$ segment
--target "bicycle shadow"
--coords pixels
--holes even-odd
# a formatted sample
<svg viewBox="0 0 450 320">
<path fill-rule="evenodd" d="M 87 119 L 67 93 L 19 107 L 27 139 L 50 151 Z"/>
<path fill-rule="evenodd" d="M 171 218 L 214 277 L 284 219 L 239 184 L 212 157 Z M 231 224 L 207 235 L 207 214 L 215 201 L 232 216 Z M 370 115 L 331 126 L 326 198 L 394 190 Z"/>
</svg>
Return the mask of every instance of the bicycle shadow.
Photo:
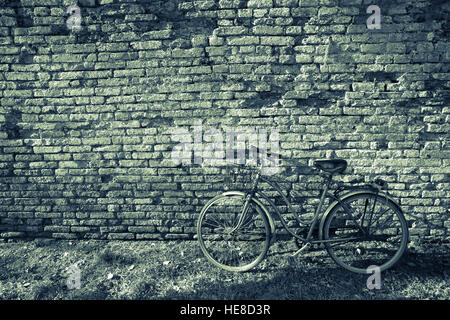
<svg viewBox="0 0 450 320">
<path fill-rule="evenodd" d="M 261 299 L 274 300 L 344 300 L 437 299 L 449 299 L 450 291 L 445 289 L 445 285 L 450 279 L 450 261 L 448 249 L 418 252 L 412 250 L 407 252 L 395 266 L 381 274 L 381 289 L 375 290 L 370 290 L 367 285 L 370 274 L 356 274 L 349 272 L 338 266 L 328 257 L 325 250 L 314 250 L 298 257 L 295 265 L 289 265 L 287 255 L 293 252 L 285 248 L 286 253 L 280 252 L 272 253 L 256 268 L 246 273 L 234 273 L 223 271 L 220 277 L 204 280 L 196 284 L 196 290 L 189 292 L 167 292 L 164 299 L 202 300 L 206 299 L 217 300 L 257 300 Z"/>
</svg>

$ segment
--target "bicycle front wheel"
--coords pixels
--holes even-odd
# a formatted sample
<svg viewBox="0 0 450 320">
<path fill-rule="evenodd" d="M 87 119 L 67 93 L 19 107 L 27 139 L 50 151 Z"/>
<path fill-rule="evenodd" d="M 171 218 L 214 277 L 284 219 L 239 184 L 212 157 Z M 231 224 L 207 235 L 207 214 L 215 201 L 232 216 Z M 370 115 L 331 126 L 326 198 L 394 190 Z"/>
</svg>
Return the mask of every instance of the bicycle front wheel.
<svg viewBox="0 0 450 320">
<path fill-rule="evenodd" d="M 369 193 L 360 193 L 350 196 L 334 206 L 326 218 L 323 229 L 323 237 L 327 251 L 333 260 L 339 265 L 350 271 L 364 274 L 368 273 L 368 268 L 373 266 L 378 267 L 383 271 L 393 266 L 402 256 L 407 246 L 408 238 L 408 229 L 406 219 L 395 203 L 383 196 L 368 192 Z"/>
<path fill-rule="evenodd" d="M 207 259 L 215 265 L 229 271 L 246 271 L 254 267 L 262 261 L 269 248 L 271 232 L 270 225 L 261 206 L 253 200 L 249 203 L 248 209 L 243 216 L 242 214 L 245 203 L 245 195 L 242 193 L 232 193 L 218 196 L 209 201 L 203 208 L 200 214 L 197 224 L 197 234 L 200 247 Z"/>
</svg>

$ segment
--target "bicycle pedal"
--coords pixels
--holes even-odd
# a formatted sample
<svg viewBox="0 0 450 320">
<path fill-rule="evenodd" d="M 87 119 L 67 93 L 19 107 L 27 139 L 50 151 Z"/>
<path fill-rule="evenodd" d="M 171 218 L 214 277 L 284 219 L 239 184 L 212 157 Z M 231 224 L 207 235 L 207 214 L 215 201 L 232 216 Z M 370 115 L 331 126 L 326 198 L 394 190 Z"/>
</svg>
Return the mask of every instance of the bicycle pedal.
<svg viewBox="0 0 450 320">
<path fill-rule="evenodd" d="M 275 233 L 274 233 L 271 238 L 270 241 L 270 245 L 272 245 L 277 241 L 277 237 Z"/>
<path fill-rule="evenodd" d="M 291 255 L 289 255 L 288 258 L 288 264 L 292 267 L 296 265 L 295 257 Z"/>
</svg>

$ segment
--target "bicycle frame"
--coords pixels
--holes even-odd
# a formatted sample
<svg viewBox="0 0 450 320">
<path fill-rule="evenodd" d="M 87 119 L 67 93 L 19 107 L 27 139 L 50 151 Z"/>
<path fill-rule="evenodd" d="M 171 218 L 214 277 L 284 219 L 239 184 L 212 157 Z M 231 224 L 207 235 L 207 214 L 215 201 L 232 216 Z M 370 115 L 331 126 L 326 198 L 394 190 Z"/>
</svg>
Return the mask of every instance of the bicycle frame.
<svg viewBox="0 0 450 320">
<path fill-rule="evenodd" d="M 256 191 L 255 195 L 260 197 L 267 201 L 274 210 L 284 229 L 290 234 L 294 237 L 304 242 L 308 242 L 312 243 L 319 242 L 323 242 L 318 240 L 311 240 L 314 229 L 319 219 L 322 210 L 323 204 L 327 195 L 335 200 L 340 201 L 339 199 L 333 195 L 328 193 L 329 185 L 331 181 L 331 177 L 325 184 L 321 192 L 320 201 L 318 205 L 315 210 L 312 222 L 310 224 L 308 232 L 306 239 L 297 234 L 289 228 L 285 220 L 282 216 L 280 211 L 276 206 L 264 192 L 260 191 Z M 300 214 L 293 208 L 291 203 L 283 193 L 282 189 L 277 182 L 269 180 L 269 179 L 261 175 L 259 178 L 260 179 L 268 184 L 280 195 L 283 201 L 286 205 L 289 212 L 293 214 L 300 226 L 302 222 L 300 219 Z"/>
<path fill-rule="evenodd" d="M 238 229 L 243 221 L 249 204 L 252 198 L 261 198 L 265 200 L 275 212 L 283 227 L 289 234 L 304 243 L 311 244 L 342 241 L 338 239 L 332 240 L 326 240 L 322 238 L 322 228 L 326 217 L 329 212 L 337 203 L 341 204 L 346 212 L 350 214 L 351 208 L 347 207 L 343 201 L 349 196 L 357 193 L 370 191 L 375 193 L 386 201 L 390 200 L 395 203 L 397 203 L 386 194 L 382 193 L 379 189 L 370 185 L 358 186 L 349 186 L 345 189 L 353 190 L 340 197 L 334 194 L 328 192 L 330 184 L 332 180 L 332 175 L 329 175 L 322 189 L 319 203 L 315 210 L 313 219 L 310 223 L 306 238 L 295 233 L 287 224 L 280 211 L 270 198 L 262 190 L 257 190 L 257 186 L 260 180 L 268 184 L 279 194 L 286 205 L 290 213 L 293 214 L 299 225 L 303 223 L 300 218 L 300 212 L 294 210 L 291 203 L 283 193 L 282 189 L 277 182 L 271 180 L 258 172 L 258 173 L 253 183 L 251 191 L 247 195 L 247 200 L 238 223 L 234 229 Z M 323 204 L 328 196 L 332 201 L 325 212 L 321 215 Z M 321 216 L 318 239 L 312 239 L 314 230 Z M 268 212 L 268 218 L 271 225 L 274 225 L 272 215 L 269 210 L 264 210 Z M 360 226 L 361 231 L 364 235 L 367 232 Z M 369 213 L 369 227 L 372 213 Z M 376 199 L 371 209 L 375 208 Z M 351 240 L 347 238 L 346 241 Z"/>
<path fill-rule="evenodd" d="M 299 213 L 294 210 L 291 203 L 283 193 L 282 189 L 279 184 L 261 175 L 261 171 L 263 167 L 263 161 L 259 168 L 259 170 L 252 184 L 251 191 L 246 196 L 246 200 L 238 220 L 234 228 L 229 232 L 231 233 L 240 228 L 245 218 L 250 203 L 254 197 L 258 198 L 262 198 L 269 203 L 276 213 L 285 230 L 294 237 L 304 242 L 310 242 L 315 225 L 316 226 L 323 204 L 324 203 L 332 176 L 330 174 L 329 178 L 325 184 L 322 191 L 319 204 L 316 209 L 314 215 L 313 220 L 310 225 L 306 239 L 297 234 L 289 228 L 286 222 L 275 204 L 271 201 L 269 197 L 257 188 L 260 179 L 270 185 L 280 195 L 287 207 L 289 212 L 293 214 L 300 227 L 302 223 Z M 273 220 L 272 216 L 267 209 L 265 209 L 267 217 L 271 226 L 274 226 Z M 336 200 L 340 200 L 333 195 L 328 195 Z"/>
</svg>

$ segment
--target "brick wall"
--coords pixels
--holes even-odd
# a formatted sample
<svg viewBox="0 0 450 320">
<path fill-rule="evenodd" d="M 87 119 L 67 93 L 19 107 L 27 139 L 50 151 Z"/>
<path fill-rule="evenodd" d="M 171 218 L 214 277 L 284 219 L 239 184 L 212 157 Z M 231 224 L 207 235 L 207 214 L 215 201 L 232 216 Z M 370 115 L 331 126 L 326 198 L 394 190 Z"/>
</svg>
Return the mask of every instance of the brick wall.
<svg viewBox="0 0 450 320">
<path fill-rule="evenodd" d="M 205 129 L 244 128 L 279 131 L 281 155 L 305 165 L 317 158 L 344 157 L 350 165 L 341 181 L 360 182 L 379 176 L 389 181 L 392 194 L 399 198 L 410 223 L 412 236 L 449 239 L 449 79 L 449 22 L 450 6 L 447 1 L 365 0 L 201 0 L 192 1 L 94 0 L 24 0 L 0 2 L 0 238 L 31 237 L 120 239 L 158 239 L 191 238 L 195 231 L 195 221 L 202 204 L 223 188 L 223 169 L 213 166 L 175 165 L 170 156 L 176 143 L 171 135 L 174 128 L 189 128 L 200 121 Z M 296 193 L 307 209 L 316 203 L 303 188 L 317 194 L 321 181 L 306 170 L 301 178 L 286 167 L 282 172 L 289 182 L 285 186 Z M 381 9 L 380 29 L 369 29 L 366 23 L 371 14 L 365 11 L 372 3 Z M 71 29 L 74 13 L 65 11 L 76 2 L 80 9 L 81 29 Z"/>
</svg>

